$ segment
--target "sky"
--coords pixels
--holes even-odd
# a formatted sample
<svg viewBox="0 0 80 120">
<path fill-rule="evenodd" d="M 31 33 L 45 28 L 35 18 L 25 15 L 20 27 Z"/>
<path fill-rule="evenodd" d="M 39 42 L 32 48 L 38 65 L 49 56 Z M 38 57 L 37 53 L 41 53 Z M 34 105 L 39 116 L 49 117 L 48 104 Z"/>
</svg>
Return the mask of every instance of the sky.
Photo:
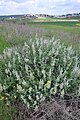
<svg viewBox="0 0 80 120">
<path fill-rule="evenodd" d="M 0 15 L 7 15 L 22 14 L 43 14 L 58 15 L 72 13 L 79 13 L 80 11 L 80 0 L 0 0 Z"/>
</svg>

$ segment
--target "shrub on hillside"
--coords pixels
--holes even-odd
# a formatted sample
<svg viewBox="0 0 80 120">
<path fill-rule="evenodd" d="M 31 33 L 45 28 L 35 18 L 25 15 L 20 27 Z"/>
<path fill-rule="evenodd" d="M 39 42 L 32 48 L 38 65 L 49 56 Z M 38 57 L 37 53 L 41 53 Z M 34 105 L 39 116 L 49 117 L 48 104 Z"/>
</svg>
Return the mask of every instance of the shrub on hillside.
<svg viewBox="0 0 80 120">
<path fill-rule="evenodd" d="M 63 44 L 60 43 L 60 40 L 54 40 L 54 38 L 53 38 L 50 40 L 45 39 L 41 38 L 35 37 L 35 41 L 34 39 L 30 39 L 22 45 L 19 46 L 14 49 L 8 49 L 4 51 L 3 60 L 4 64 L 1 70 L 0 77 L 0 86 L 1 96 L 5 97 L 5 95 L 7 99 L 11 101 L 19 97 L 27 106 L 29 108 L 37 109 L 41 101 L 45 100 L 46 97 L 50 95 L 60 94 L 61 97 L 64 97 L 64 93 L 65 94 L 69 92 L 74 92 L 79 95 L 80 95 L 80 68 L 79 59 L 77 53 L 71 48 L 73 47 L 67 47 Z"/>
</svg>

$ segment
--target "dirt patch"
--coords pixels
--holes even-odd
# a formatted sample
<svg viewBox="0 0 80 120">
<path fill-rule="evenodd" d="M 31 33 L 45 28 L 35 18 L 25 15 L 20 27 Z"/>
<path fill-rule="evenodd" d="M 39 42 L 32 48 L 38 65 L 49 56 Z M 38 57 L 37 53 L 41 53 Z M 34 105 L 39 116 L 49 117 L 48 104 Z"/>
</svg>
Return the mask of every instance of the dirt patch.
<svg viewBox="0 0 80 120">
<path fill-rule="evenodd" d="M 80 120 L 80 98 L 74 95 L 74 96 L 65 95 L 65 96 L 64 100 L 63 100 L 58 97 L 48 98 L 43 102 L 41 104 L 38 110 L 38 111 L 31 110 L 27 109 L 25 105 L 19 100 L 18 99 L 16 103 L 17 113 L 15 119 L 16 120 Z"/>
</svg>

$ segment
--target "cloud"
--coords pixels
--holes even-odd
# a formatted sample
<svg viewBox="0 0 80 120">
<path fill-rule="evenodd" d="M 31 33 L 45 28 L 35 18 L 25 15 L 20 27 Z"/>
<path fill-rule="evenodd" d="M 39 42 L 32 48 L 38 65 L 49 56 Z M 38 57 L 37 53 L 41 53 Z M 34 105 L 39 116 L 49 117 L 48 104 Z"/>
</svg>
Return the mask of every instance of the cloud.
<svg viewBox="0 0 80 120">
<path fill-rule="evenodd" d="M 38 13 L 49 14 L 63 14 L 76 12 L 80 12 L 80 0 L 68 0 L 70 1 L 66 0 L 0 0 L 0 14 L 23 14 L 30 13 L 34 14 Z"/>
<path fill-rule="evenodd" d="M 1 0 L 0 3 L 0 14 L 17 14 L 29 12 L 28 10 L 30 9 L 33 3 L 31 0 L 23 1 L 25 2 L 20 2 L 13 0 Z M 29 8 L 29 6 L 30 6 L 30 7 Z"/>
</svg>

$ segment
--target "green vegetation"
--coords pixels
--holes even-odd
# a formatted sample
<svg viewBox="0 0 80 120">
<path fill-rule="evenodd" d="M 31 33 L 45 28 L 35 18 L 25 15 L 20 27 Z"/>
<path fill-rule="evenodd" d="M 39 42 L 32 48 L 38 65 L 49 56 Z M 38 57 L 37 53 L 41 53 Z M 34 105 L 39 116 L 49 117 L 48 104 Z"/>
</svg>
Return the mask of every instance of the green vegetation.
<svg viewBox="0 0 80 120">
<path fill-rule="evenodd" d="M 61 26 L 65 26 L 69 27 L 67 26 L 71 27 L 69 26 L 74 27 L 78 25 L 75 25 L 79 23 L 80 22 L 72 21 L 56 21 L 50 22 L 52 21 L 48 22 L 44 22 L 46 21 L 40 22 L 36 22 L 38 21 L 34 22 L 33 20 L 34 24 L 38 24 L 37 23 L 41 25 L 56 25 Z"/>
<path fill-rule="evenodd" d="M 80 23 L 79 21 L 65 21 L 67 20 L 63 21 L 62 21 L 58 19 L 58 20 L 51 22 L 53 21 L 48 22 L 50 21 L 46 22 L 47 21 L 39 22 L 37 19 L 35 23 L 34 20 L 28 23 L 34 25 L 45 28 L 45 29 L 52 30 L 62 30 L 68 32 L 72 32 L 73 34 L 75 29 L 75 33 L 80 33 L 80 27 L 78 27 Z"/>
<path fill-rule="evenodd" d="M 58 20 L 53 22 L 51 21 L 47 22 L 45 21 L 46 22 L 41 22 L 38 20 L 35 21 L 37 22 L 34 22 L 35 20 L 29 22 L 30 25 L 33 26 L 34 26 L 45 29 L 45 30 L 49 30 L 48 31 L 46 35 L 48 38 L 48 36 L 52 36 L 52 34 L 55 38 L 60 39 L 62 39 L 60 40 L 64 42 L 68 45 L 72 45 L 77 48 L 80 44 L 80 29 L 79 24 L 80 22 L 74 21 L 68 21 L 64 20 L 66 21 L 61 21 L 61 19 L 56 19 Z M 48 33 L 49 31 L 49 35 Z"/>
<path fill-rule="evenodd" d="M 15 116 L 16 110 L 13 104 L 18 98 L 23 101 L 24 104 L 29 108 L 34 109 L 36 110 L 42 101 L 48 96 L 59 94 L 61 98 L 64 98 L 64 95 L 68 93 L 74 93 L 80 96 L 80 54 L 78 50 L 78 48 L 80 44 L 80 22 L 74 21 L 55 21 L 59 19 L 46 19 L 48 20 L 42 19 L 33 19 L 31 20 L 21 19 L 19 20 L 8 20 L 0 23 L 0 54 L 0 120 L 15 120 Z M 70 46 L 73 46 L 77 49 L 75 50 Z M 59 20 L 63 20 L 65 19 L 61 19 Z"/>
<path fill-rule="evenodd" d="M 50 39 L 51 40 L 35 37 L 35 39 L 30 39 L 21 46 L 20 46 L 14 50 L 7 50 L 5 51 L 3 56 L 3 60 L 5 64 L 6 65 L 2 66 L 2 70 L 0 74 L 0 82 L 1 90 L 0 88 L 1 93 L 1 97 L 5 97 L 7 94 L 7 99 L 9 102 L 15 100 L 15 97 L 20 99 L 23 100 L 24 104 L 26 104 L 28 108 L 38 109 L 38 107 L 43 100 L 50 95 L 56 95 L 57 93 L 63 98 L 65 94 L 70 93 L 74 93 L 79 95 L 80 93 L 79 88 L 80 90 L 80 65 L 79 63 L 80 59 L 78 58 L 78 54 L 71 48 L 73 47 L 67 47 L 59 42 L 61 41 L 59 40 L 54 40 L 54 38 Z M 3 78 L 3 82 L 2 80 Z"/>
<path fill-rule="evenodd" d="M 7 103 L 7 105 L 4 101 L 3 98 L 0 97 L 0 120 L 14 120 L 16 111 L 15 107 L 13 107 Z"/>
<path fill-rule="evenodd" d="M 10 47 L 10 45 L 5 39 L 3 36 L 0 36 L 0 53 L 2 53 L 4 49 Z"/>
</svg>

